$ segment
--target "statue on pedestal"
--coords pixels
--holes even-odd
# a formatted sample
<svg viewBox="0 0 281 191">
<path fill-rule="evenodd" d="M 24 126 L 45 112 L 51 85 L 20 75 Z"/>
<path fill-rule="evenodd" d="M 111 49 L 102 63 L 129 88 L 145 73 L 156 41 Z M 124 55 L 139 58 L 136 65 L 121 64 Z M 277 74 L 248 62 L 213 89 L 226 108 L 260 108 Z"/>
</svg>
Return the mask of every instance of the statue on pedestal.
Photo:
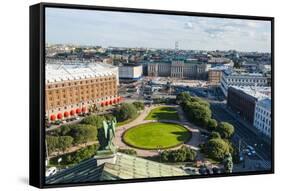
<svg viewBox="0 0 281 191">
<path fill-rule="evenodd" d="M 117 123 L 116 118 L 111 119 L 113 120 L 107 121 L 103 120 L 103 127 L 99 129 L 98 136 L 99 141 L 100 145 L 100 147 L 99 151 L 102 152 L 106 152 L 115 153 L 115 147 L 113 143 L 113 140 L 115 136 L 116 125 Z"/>
</svg>

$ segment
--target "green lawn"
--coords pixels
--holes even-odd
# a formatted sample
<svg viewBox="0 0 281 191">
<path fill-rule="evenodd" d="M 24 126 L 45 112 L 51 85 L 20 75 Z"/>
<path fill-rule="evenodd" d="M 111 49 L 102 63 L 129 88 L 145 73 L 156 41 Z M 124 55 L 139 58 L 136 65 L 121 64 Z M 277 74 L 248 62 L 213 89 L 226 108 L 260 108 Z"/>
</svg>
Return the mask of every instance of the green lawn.
<svg viewBox="0 0 281 191">
<path fill-rule="evenodd" d="M 162 107 L 159 107 L 152 109 L 148 115 L 145 119 L 148 120 L 178 120 L 179 118 L 176 108 L 172 107 L 164 106 L 160 106 Z"/>
<path fill-rule="evenodd" d="M 176 124 L 168 123 L 160 123 L 156 122 L 154 123 L 148 123 L 139 125 L 128 130 L 124 133 L 123 137 L 123 141 L 127 144 L 131 146 L 136 148 L 147 149 L 158 149 L 160 145 L 162 149 L 166 149 L 164 148 L 171 148 L 179 145 L 183 143 L 188 141 L 191 137 L 191 133 L 184 127 L 180 125 Z"/>
</svg>

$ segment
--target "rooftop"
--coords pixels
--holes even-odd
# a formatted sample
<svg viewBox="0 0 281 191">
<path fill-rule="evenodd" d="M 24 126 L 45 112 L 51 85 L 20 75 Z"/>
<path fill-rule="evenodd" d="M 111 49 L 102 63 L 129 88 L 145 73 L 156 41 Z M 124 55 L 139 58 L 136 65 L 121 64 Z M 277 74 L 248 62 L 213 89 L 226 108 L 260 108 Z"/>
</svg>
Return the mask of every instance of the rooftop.
<svg viewBox="0 0 281 191">
<path fill-rule="evenodd" d="M 46 83 L 51 83 L 63 81 L 74 80 L 84 79 L 93 77 L 106 76 L 113 75 L 114 73 L 112 69 L 117 68 L 114 66 L 102 63 L 86 62 L 68 62 L 62 61 L 64 62 L 59 62 L 51 63 L 47 62 L 46 65 Z"/>
<path fill-rule="evenodd" d="M 224 73 L 229 76 L 240 76 L 255 77 L 263 77 L 263 74 L 259 73 L 252 73 L 241 71 L 237 71 L 230 69 L 226 70 L 224 70 Z"/>
<path fill-rule="evenodd" d="M 254 97 L 259 100 L 267 98 L 270 99 L 271 93 L 271 87 L 257 87 L 241 86 L 232 86 L 230 87 L 237 89 L 235 90 L 239 90 L 253 97 Z"/>
<path fill-rule="evenodd" d="M 268 109 L 266 110 L 271 110 L 271 99 L 269 98 L 263 98 L 265 99 L 261 99 L 257 104 L 262 107 Z"/>
<path fill-rule="evenodd" d="M 225 70 L 226 70 L 230 68 L 230 66 L 228 65 L 218 65 L 220 66 L 215 66 L 210 68 L 209 70 L 222 70 L 220 71 Z"/>
<path fill-rule="evenodd" d="M 117 153 L 115 163 L 107 162 L 101 165 L 97 166 L 97 159 L 93 158 L 86 160 L 75 166 L 68 169 L 62 171 L 50 177 L 46 178 L 46 184 L 63 183 L 88 182 L 91 181 L 91 182 L 105 180 L 131 179 L 138 178 L 164 177 L 173 176 L 183 176 L 190 175 L 181 169 L 170 165 L 166 165 L 162 163 L 154 162 L 149 160 L 134 156 L 128 155 L 121 153 Z"/>
</svg>

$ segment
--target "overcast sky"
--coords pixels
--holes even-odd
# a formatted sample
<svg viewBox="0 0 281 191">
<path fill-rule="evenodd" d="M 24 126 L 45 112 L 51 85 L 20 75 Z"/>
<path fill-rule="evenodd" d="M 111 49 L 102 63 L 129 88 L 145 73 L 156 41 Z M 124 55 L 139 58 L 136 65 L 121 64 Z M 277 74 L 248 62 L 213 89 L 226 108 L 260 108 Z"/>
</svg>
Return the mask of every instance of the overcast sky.
<svg viewBox="0 0 281 191">
<path fill-rule="evenodd" d="M 126 47 L 168 48 L 175 48 L 175 42 L 178 41 L 179 49 L 194 50 L 227 50 L 234 49 L 240 51 L 249 51 L 270 52 L 271 42 L 271 30 L 270 21 L 260 21 L 236 19 L 209 18 L 205 17 L 178 16 L 134 13 L 111 12 L 103 11 L 84 10 L 53 8 L 46 8 L 46 42 L 52 44 L 56 43 L 84 45 L 99 45 L 105 47 L 111 46 Z"/>
</svg>

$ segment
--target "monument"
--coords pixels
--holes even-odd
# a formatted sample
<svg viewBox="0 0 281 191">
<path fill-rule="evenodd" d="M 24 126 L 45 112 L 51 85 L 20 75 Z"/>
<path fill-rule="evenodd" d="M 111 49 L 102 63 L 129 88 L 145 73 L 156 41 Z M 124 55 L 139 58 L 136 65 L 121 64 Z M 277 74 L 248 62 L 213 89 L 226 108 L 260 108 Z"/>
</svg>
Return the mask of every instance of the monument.
<svg viewBox="0 0 281 191">
<path fill-rule="evenodd" d="M 116 125 L 117 123 L 116 118 L 111 119 L 113 120 L 104 120 L 103 123 L 103 127 L 98 130 L 98 137 L 100 145 L 100 147 L 95 156 L 96 160 L 97 158 L 98 165 L 103 163 L 108 162 L 114 163 L 115 162 L 116 154 L 116 148 L 113 143 L 113 140 L 115 136 Z"/>
</svg>

